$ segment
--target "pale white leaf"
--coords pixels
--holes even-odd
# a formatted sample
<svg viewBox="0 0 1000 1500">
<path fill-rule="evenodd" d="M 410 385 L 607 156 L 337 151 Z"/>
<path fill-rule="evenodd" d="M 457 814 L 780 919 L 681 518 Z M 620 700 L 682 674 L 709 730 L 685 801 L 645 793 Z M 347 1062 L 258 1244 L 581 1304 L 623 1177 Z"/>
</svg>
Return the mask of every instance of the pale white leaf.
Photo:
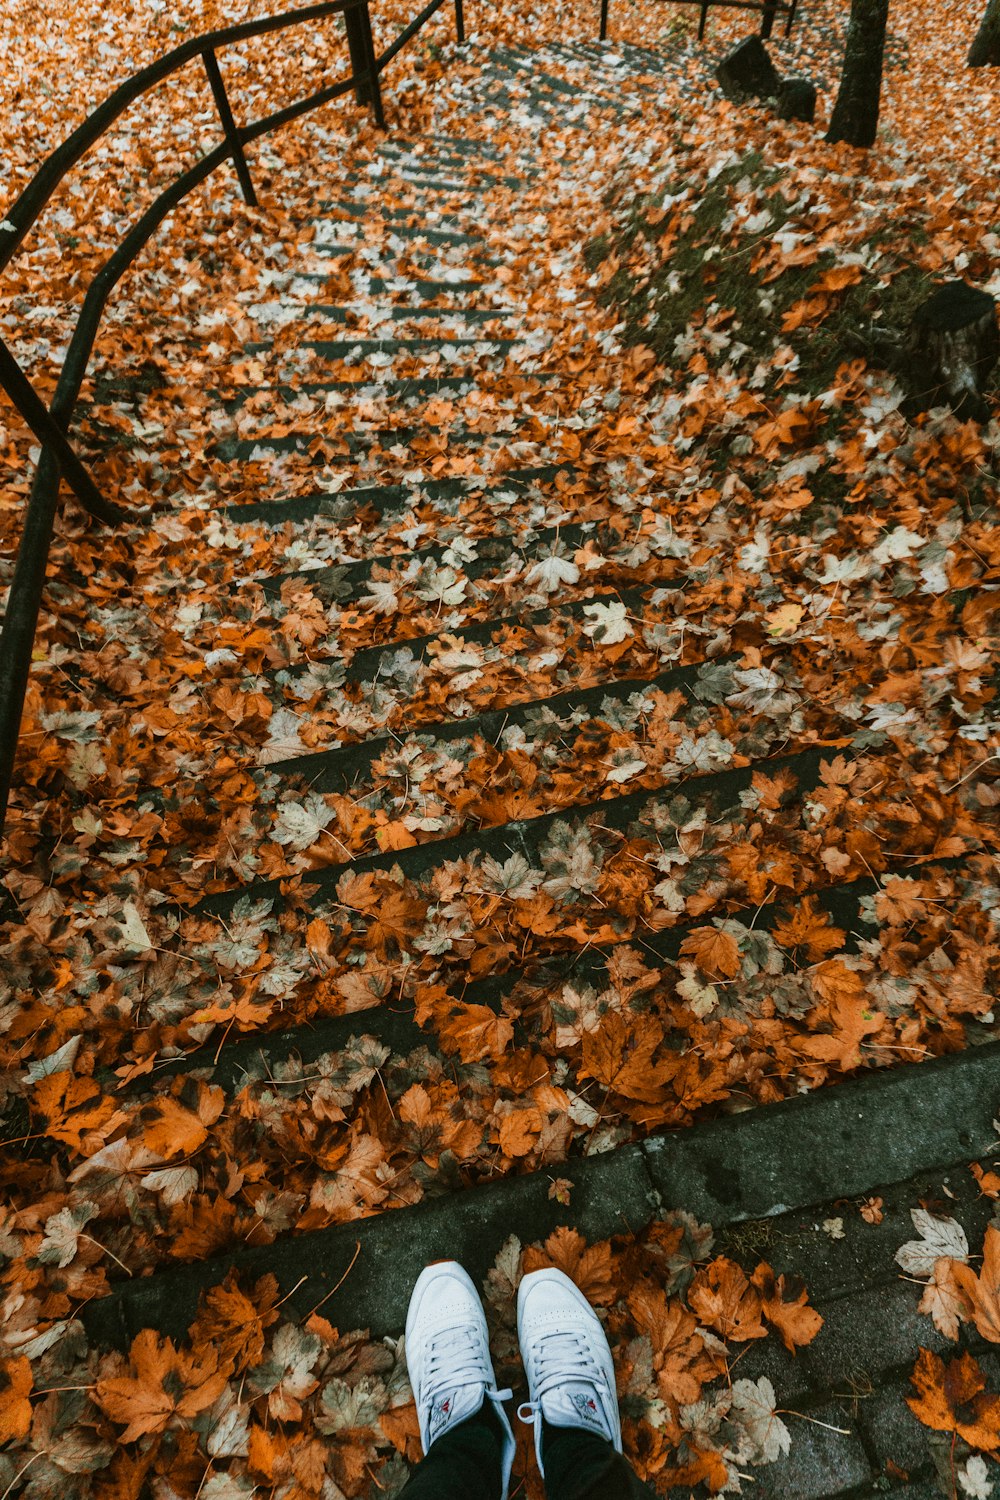
<svg viewBox="0 0 1000 1500">
<path fill-rule="evenodd" d="M 138 909 L 132 901 L 127 901 L 123 904 L 122 913 L 125 922 L 118 921 L 121 933 L 121 946 L 123 950 L 139 953 L 152 949 L 153 945 Z"/>
<path fill-rule="evenodd" d="M 74 1205 L 66 1207 L 45 1220 L 45 1237 L 37 1253 L 37 1260 L 42 1263 L 55 1265 L 63 1269 L 72 1262 L 77 1254 L 79 1237 L 84 1226 L 99 1213 L 98 1205 L 90 1200 L 85 1200 Z"/>
<path fill-rule="evenodd" d="M 562 584 L 574 584 L 580 579 L 580 570 L 571 560 L 553 555 L 550 555 L 533 564 L 525 573 L 524 580 L 527 585 L 539 588 L 546 592 L 555 592 Z"/>
<path fill-rule="evenodd" d="M 938 1218 L 925 1209 L 916 1208 L 910 1210 L 912 1222 L 921 1238 L 906 1242 L 897 1252 L 894 1259 L 907 1274 L 928 1279 L 934 1274 L 935 1262 L 942 1257 L 956 1259 L 964 1263 L 968 1260 L 969 1248 L 965 1231 L 954 1218 Z"/>
<path fill-rule="evenodd" d="M 250 1407 L 239 1402 L 231 1385 L 227 1385 L 211 1409 L 212 1424 L 206 1440 L 207 1451 L 214 1458 L 246 1457 L 248 1452 Z"/>
<path fill-rule="evenodd" d="M 925 545 L 925 539 L 915 532 L 911 531 L 902 524 L 886 535 L 872 551 L 872 559 L 880 565 L 908 558 L 917 550 Z"/>
<path fill-rule="evenodd" d="M 990 1480 L 985 1459 L 979 1454 L 973 1454 L 966 1462 L 963 1468 L 958 1470 L 958 1481 L 964 1493 L 974 1500 L 988 1500 L 994 1486 Z"/>
<path fill-rule="evenodd" d="M 739 1436 L 737 1458 L 740 1463 L 771 1463 L 790 1451 L 791 1437 L 788 1429 L 776 1412 L 777 1401 L 771 1381 L 766 1377 L 761 1377 L 756 1381 L 741 1378 L 733 1383 L 731 1393 L 732 1397 L 728 1417 Z"/>
<path fill-rule="evenodd" d="M 614 644 L 622 641 L 634 634 L 632 626 L 628 621 L 626 607 L 621 601 L 615 600 L 608 604 L 600 603 L 584 606 L 584 613 L 590 617 L 590 622 L 583 626 L 584 632 L 594 640 L 603 644 Z"/>
<path fill-rule="evenodd" d="M 619 765 L 615 766 L 606 772 L 605 780 L 611 782 L 620 784 L 625 782 L 646 769 L 646 762 L 641 759 L 630 759 Z"/>
<path fill-rule="evenodd" d="M 919 1304 L 919 1312 L 931 1317 L 937 1330 L 952 1341 L 957 1341 L 966 1304 L 953 1275 L 953 1260 L 943 1256 L 935 1262 L 931 1278 L 927 1283 Z"/>
<path fill-rule="evenodd" d="M 198 1188 L 198 1174 L 195 1168 L 189 1165 L 180 1165 L 146 1173 L 141 1179 L 141 1186 L 146 1189 L 158 1193 L 166 1206 L 173 1206 L 181 1202 Z"/>
<path fill-rule="evenodd" d="M 299 851 L 309 848 L 334 818 L 334 811 L 319 793 L 310 793 L 301 801 L 290 801 L 280 804 L 277 810 L 272 835 L 275 842 Z"/>
<path fill-rule="evenodd" d="M 533 869 L 522 854 L 514 853 L 502 864 L 489 855 L 483 859 L 479 874 L 482 888 L 513 899 L 528 899 L 534 894 L 542 878 L 542 873 Z"/>
<path fill-rule="evenodd" d="M 380 580 L 368 580 L 369 593 L 358 601 L 361 606 L 377 614 L 391 615 L 397 612 L 400 606 L 399 596 L 393 583 L 388 581 Z"/>
<path fill-rule="evenodd" d="M 62 1046 L 52 1053 L 29 1063 L 26 1072 L 26 1081 L 35 1082 L 50 1074 L 71 1070 L 82 1039 L 82 1034 L 76 1034 L 68 1039 Z"/>
</svg>

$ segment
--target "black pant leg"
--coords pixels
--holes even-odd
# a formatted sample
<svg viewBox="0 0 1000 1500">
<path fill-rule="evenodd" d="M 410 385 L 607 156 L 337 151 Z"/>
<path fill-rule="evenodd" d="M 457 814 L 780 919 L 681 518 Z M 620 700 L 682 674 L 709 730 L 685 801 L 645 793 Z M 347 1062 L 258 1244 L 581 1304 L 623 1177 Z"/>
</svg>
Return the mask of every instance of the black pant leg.
<svg viewBox="0 0 1000 1500">
<path fill-rule="evenodd" d="M 424 1458 L 416 1467 L 397 1500 L 500 1500 L 502 1478 L 501 1473 L 502 1431 L 491 1404 L 487 1401 L 481 1411 L 455 1426 L 435 1441 Z"/>
<path fill-rule="evenodd" d="M 591 1432 L 576 1427 L 559 1427 L 543 1422 L 542 1452 L 547 1500 L 649 1500 L 655 1493 L 639 1479 L 628 1460 L 616 1452 L 611 1443 Z"/>
</svg>

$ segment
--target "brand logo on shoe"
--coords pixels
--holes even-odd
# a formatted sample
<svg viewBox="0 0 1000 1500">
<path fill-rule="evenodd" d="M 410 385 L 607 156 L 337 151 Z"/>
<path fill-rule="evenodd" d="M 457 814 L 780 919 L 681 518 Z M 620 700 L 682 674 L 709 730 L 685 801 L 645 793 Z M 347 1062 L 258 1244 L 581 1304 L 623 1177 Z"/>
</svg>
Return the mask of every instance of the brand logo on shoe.
<svg viewBox="0 0 1000 1500">
<path fill-rule="evenodd" d="M 450 1415 L 452 1407 L 452 1402 L 450 1396 L 432 1409 L 430 1421 L 430 1434 L 436 1433 L 441 1426 L 446 1423 Z"/>
<path fill-rule="evenodd" d="M 595 1399 L 582 1393 L 572 1393 L 571 1398 L 574 1406 L 585 1421 L 601 1426 L 603 1425 L 601 1415 Z"/>
</svg>

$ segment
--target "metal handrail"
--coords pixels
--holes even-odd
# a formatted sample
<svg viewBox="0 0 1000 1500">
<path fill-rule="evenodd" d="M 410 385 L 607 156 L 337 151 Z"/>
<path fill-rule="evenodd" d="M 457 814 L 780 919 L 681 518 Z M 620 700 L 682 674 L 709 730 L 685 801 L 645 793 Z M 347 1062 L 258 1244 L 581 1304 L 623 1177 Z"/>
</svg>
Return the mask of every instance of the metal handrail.
<svg viewBox="0 0 1000 1500">
<path fill-rule="evenodd" d="M 244 149 L 251 140 L 362 84 L 371 96 L 377 124 L 385 128 L 370 28 L 360 16 L 367 16 L 368 0 L 324 0 L 319 4 L 208 33 L 185 42 L 125 81 L 48 157 L 3 219 L 7 237 L 0 248 L 0 272 L 8 265 L 66 175 L 134 101 L 198 56 L 203 62 L 223 128 L 226 144 L 216 148 L 160 196 L 140 222 L 146 232 L 138 238 L 133 230 L 124 243 L 134 245 L 133 254 L 122 263 L 119 248 L 94 279 L 97 286 L 111 266 L 118 265 L 118 274 L 106 289 L 105 298 L 165 216 L 199 182 L 226 159 L 233 160 L 245 201 L 253 207 L 257 202 Z M 216 56 L 218 48 L 320 19 L 343 13 L 351 44 L 352 76 L 262 120 L 241 128 L 236 127 Z M 47 415 L 40 400 L 32 401 L 25 388 L 27 377 L 18 378 L 13 354 L 0 338 L 0 382 L 40 442 L 56 447 L 64 461 L 65 476 L 85 510 L 103 520 L 122 519 L 106 501 L 95 505 L 95 487 L 80 460 L 67 457 L 68 441 L 55 414 L 55 403 Z M 63 377 L 78 357 L 81 327 L 88 325 L 86 300 L 63 367 Z M 66 423 L 79 391 L 74 391 Z M 84 353 L 84 367 L 90 353 L 90 343 Z"/>
<path fill-rule="evenodd" d="M 760 36 L 765 40 L 771 37 L 776 14 L 782 13 L 787 15 L 785 35 L 789 35 L 795 18 L 798 0 L 668 0 L 668 3 L 679 3 L 696 4 L 700 6 L 698 40 L 703 41 L 709 9 L 717 7 L 745 9 L 762 13 Z M 601 0 L 599 38 L 603 43 L 607 38 L 609 0 Z"/>
<path fill-rule="evenodd" d="M 385 128 L 379 77 L 387 64 L 446 0 L 435 0 L 378 59 L 375 55 L 368 0 L 324 0 L 320 4 L 208 33 L 186 42 L 125 81 L 47 158 L 5 216 L 0 271 L 9 264 L 63 179 L 131 103 L 196 57 L 202 57 L 225 138 L 158 196 L 95 275 L 85 298 L 48 408 L 0 337 L 0 383 L 41 444 L 0 636 L 0 835 L 4 827 L 18 738 L 61 481 L 64 476 L 85 511 L 110 525 L 148 512 L 129 511 L 102 496 L 67 435 L 108 297 L 164 219 L 191 191 L 227 160 L 232 160 L 246 202 L 257 203 L 244 148 L 249 142 L 352 90 L 358 102 L 370 103 L 377 126 Z M 219 47 L 343 13 L 352 69 L 350 76 L 247 126 L 236 126 L 216 56 Z M 464 41 L 463 0 L 455 0 L 458 40 Z"/>
<path fill-rule="evenodd" d="M 383 52 L 377 59 L 377 67 L 380 74 L 386 66 L 436 12 L 445 4 L 447 0 L 430 0 L 430 2 Z M 457 38 L 460 44 L 465 41 L 463 0 L 454 0 L 455 5 Z"/>
</svg>

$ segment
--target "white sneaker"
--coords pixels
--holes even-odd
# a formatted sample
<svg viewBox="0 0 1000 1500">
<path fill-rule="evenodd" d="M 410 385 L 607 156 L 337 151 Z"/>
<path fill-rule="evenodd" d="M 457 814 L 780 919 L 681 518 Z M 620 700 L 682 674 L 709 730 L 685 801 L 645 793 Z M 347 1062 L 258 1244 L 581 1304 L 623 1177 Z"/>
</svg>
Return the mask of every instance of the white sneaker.
<svg viewBox="0 0 1000 1500">
<path fill-rule="evenodd" d="M 619 1454 L 622 1450 L 621 1428 L 613 1360 L 601 1323 L 576 1284 L 560 1270 L 547 1268 L 526 1275 L 519 1285 L 517 1311 L 518 1336 L 531 1399 L 517 1408 L 520 1420 L 534 1423 L 536 1456 L 542 1475 L 542 1420 L 559 1427 L 578 1427 L 592 1432 L 610 1442 Z"/>
<path fill-rule="evenodd" d="M 475 1285 L 462 1266 L 453 1260 L 430 1264 L 418 1278 L 411 1296 L 405 1328 L 405 1356 L 416 1405 L 424 1453 L 449 1429 L 478 1412 L 486 1399 L 492 1401 L 504 1433 L 501 1500 L 506 1500 L 516 1444 L 512 1428 L 501 1403 L 512 1396 L 512 1390 L 498 1390 L 490 1354 L 487 1323 Z"/>
</svg>

